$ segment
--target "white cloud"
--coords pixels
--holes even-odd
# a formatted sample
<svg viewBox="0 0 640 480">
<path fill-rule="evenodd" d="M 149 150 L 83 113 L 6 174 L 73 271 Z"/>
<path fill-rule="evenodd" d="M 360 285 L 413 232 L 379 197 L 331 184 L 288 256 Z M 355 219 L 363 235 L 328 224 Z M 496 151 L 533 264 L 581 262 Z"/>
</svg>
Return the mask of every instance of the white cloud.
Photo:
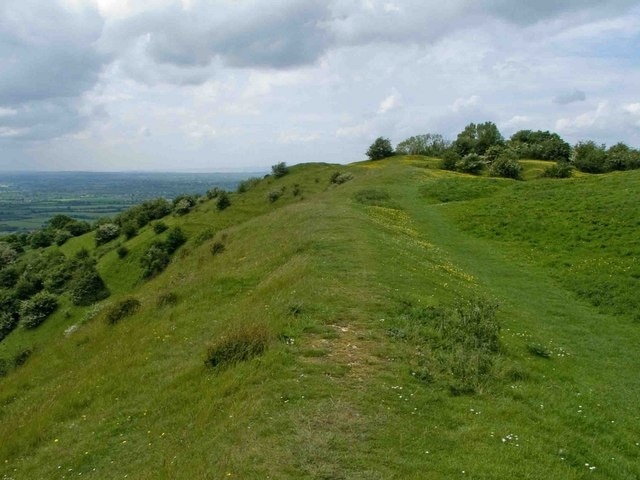
<svg viewBox="0 0 640 480">
<path fill-rule="evenodd" d="M 401 96 L 397 90 L 393 88 L 391 93 L 380 103 L 378 110 L 378 114 L 384 114 L 399 107 L 401 103 Z"/>
<path fill-rule="evenodd" d="M 477 106 L 479 104 L 480 98 L 478 95 L 472 95 L 468 97 L 460 97 L 455 100 L 451 106 L 451 109 L 455 112 L 459 112 L 464 109 Z"/>
<path fill-rule="evenodd" d="M 628 104 L 623 107 L 625 111 L 631 114 L 636 115 L 640 115 L 640 102 L 636 103 L 632 103 Z"/>
</svg>

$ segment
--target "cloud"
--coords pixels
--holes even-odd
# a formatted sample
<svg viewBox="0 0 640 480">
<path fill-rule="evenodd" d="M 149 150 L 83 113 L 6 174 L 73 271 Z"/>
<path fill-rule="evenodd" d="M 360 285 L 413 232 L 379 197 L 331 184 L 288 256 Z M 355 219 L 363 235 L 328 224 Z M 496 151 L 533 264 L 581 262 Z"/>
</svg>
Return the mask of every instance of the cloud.
<svg viewBox="0 0 640 480">
<path fill-rule="evenodd" d="M 384 114 L 399 107 L 401 103 L 401 96 L 397 90 L 393 87 L 391 94 L 384 99 L 380 104 L 378 110 L 378 114 Z"/>
<path fill-rule="evenodd" d="M 478 95 L 472 95 L 466 98 L 462 97 L 456 99 L 452 104 L 451 109 L 455 112 L 459 112 L 464 109 L 477 106 L 479 104 L 480 98 Z"/>
<path fill-rule="evenodd" d="M 586 93 L 580 90 L 575 90 L 572 92 L 564 93 L 557 96 L 553 99 L 553 102 L 560 105 L 565 105 L 577 102 L 581 102 L 586 100 Z"/>
<path fill-rule="evenodd" d="M 94 87 L 108 57 L 99 51 L 95 45 L 102 32 L 103 20 L 95 9 L 88 6 L 68 8 L 55 0 L 5 0 L 0 8 L 0 61 L 4 67 L 0 76 L 0 122 L 5 138 L 32 140 L 47 139 L 81 128 L 87 117 L 82 111 L 80 99 L 84 93 Z"/>
</svg>

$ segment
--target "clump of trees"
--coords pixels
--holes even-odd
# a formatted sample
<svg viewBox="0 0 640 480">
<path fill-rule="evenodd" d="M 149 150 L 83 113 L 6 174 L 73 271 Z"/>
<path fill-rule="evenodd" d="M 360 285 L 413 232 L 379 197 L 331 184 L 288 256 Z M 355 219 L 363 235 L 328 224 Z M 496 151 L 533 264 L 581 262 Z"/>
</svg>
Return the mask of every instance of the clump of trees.
<svg viewBox="0 0 640 480">
<path fill-rule="evenodd" d="M 457 136 L 455 141 L 449 142 L 438 134 L 427 134 L 409 137 L 398 144 L 395 154 L 433 156 L 442 158 L 441 168 L 465 173 L 478 174 L 487 169 L 490 175 L 516 179 L 521 177 L 522 167 L 517 160 L 526 159 L 552 161 L 557 162 L 544 170 L 542 176 L 550 178 L 565 178 L 570 177 L 574 168 L 587 173 L 602 173 L 617 170 L 640 169 L 640 151 L 632 148 L 623 143 L 618 143 L 608 148 L 604 145 L 599 145 L 592 141 L 583 141 L 572 147 L 556 133 L 547 131 L 519 130 L 506 141 L 493 122 L 469 123 Z M 384 158 L 375 154 L 384 147 L 384 157 L 394 154 L 386 138 L 381 137 L 369 148 L 370 158 Z"/>
<path fill-rule="evenodd" d="M 186 237 L 182 230 L 178 227 L 172 227 L 168 232 L 164 241 L 156 240 L 147 249 L 140 260 L 142 271 L 142 276 L 145 280 L 151 278 L 163 271 L 168 265 L 173 254 L 181 246 L 186 242 Z"/>
<path fill-rule="evenodd" d="M 396 148 L 396 154 L 403 155 L 420 155 L 434 157 L 441 157 L 451 146 L 451 142 L 447 140 L 441 135 L 428 133 L 428 134 L 419 135 L 410 137 L 398 144 Z"/>
<path fill-rule="evenodd" d="M 382 137 L 378 137 L 368 149 L 366 153 L 370 160 L 380 160 L 394 155 L 395 153 L 389 139 Z"/>
<path fill-rule="evenodd" d="M 288 174 L 289 173 L 289 169 L 285 162 L 279 162 L 271 167 L 272 169 L 272 175 L 276 178 L 280 178 Z"/>
</svg>

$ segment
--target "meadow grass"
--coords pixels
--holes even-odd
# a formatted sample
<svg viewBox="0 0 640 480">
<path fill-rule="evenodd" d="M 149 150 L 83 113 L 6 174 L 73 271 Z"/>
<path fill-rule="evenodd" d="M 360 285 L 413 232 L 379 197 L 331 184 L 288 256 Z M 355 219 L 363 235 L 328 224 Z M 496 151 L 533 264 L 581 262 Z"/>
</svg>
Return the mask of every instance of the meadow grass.
<svg viewBox="0 0 640 480">
<path fill-rule="evenodd" d="M 201 204 L 186 216 L 166 218 L 168 226 L 180 226 L 189 239 L 161 275 L 142 282 L 139 257 L 157 236 L 149 226 L 124 243 L 131 253 L 120 260 L 116 241 L 99 251 L 98 267 L 113 295 L 98 307 L 75 308 L 65 298 L 57 312 L 35 331 L 17 330 L 0 343 L 0 358 L 9 358 L 25 346 L 34 350 L 25 363 L 0 380 L 0 474 L 12 479 L 65 478 L 90 475 L 94 478 L 324 478 L 328 479 L 461 478 L 636 479 L 640 474 L 640 430 L 636 405 L 640 390 L 636 374 L 640 362 L 634 354 L 640 334 L 625 296 L 597 306 L 569 282 L 578 258 L 591 258 L 583 285 L 604 279 L 621 285 L 631 278 L 639 246 L 633 240 L 634 203 L 625 199 L 636 188 L 639 177 L 633 173 L 520 182 L 435 171 L 436 160 L 414 156 L 338 167 L 354 177 L 341 185 L 330 182 L 336 165 L 315 164 L 292 167 L 285 177 L 263 179 L 243 193 L 231 194 L 231 206 L 220 213 L 212 200 Z M 474 391 L 452 393 L 446 367 L 473 353 L 464 331 L 485 339 L 472 345 L 491 345 L 491 368 Z M 205 365 L 208 349 L 256 324 L 266 348 L 216 369 Z M 424 312 L 451 312 L 457 305 L 481 297 L 499 306 L 487 327 L 477 329 L 467 315 L 442 317 Z M 142 305 L 136 313 L 111 326 L 103 320 L 110 307 L 130 295 Z M 444 353 L 431 381 L 416 367 L 429 366 L 427 353 Z M 94 248 L 89 234 L 62 247 L 69 254 L 84 246 Z M 613 259 L 625 248 L 630 252 L 612 267 L 599 258 Z M 283 195 L 274 203 L 267 201 L 268 192 L 284 187 Z M 212 244 L 222 241 L 225 251 L 211 255 Z M 215 233 L 211 238 L 195 240 L 206 228 Z"/>
</svg>

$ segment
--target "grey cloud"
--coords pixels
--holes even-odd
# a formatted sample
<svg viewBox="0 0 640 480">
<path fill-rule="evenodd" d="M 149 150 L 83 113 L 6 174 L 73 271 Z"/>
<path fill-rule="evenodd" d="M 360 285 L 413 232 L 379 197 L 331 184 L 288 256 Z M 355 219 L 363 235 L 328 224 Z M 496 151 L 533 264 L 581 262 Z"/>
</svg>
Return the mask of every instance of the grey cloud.
<svg viewBox="0 0 640 480">
<path fill-rule="evenodd" d="M 560 105 L 565 105 L 577 102 L 585 101 L 587 97 L 584 91 L 578 90 L 574 90 L 576 91 L 564 93 L 559 95 L 553 99 L 553 102 Z"/>
<path fill-rule="evenodd" d="M 564 13 L 582 11 L 592 9 L 597 11 L 599 15 L 614 15 L 625 11 L 631 7 L 638 4 L 637 0 L 512 0 L 486 0 L 481 8 L 490 13 L 506 20 L 521 24 L 529 25 Z M 473 2 L 480 4 L 482 2 Z"/>
<path fill-rule="evenodd" d="M 5 0 L 0 8 L 0 107 L 11 107 L 16 113 L 10 116 L 0 117 L 0 126 L 6 134 L 2 136 L 4 141 L 51 138 L 80 128 L 86 117 L 80 111 L 79 98 L 96 84 L 102 67 L 108 59 L 93 46 L 102 33 L 103 20 L 95 10 L 88 8 L 72 11 L 67 10 L 55 1 L 39 0 Z"/>
<path fill-rule="evenodd" d="M 313 63 L 331 44 L 322 23 L 328 19 L 329 11 L 325 3 L 319 0 L 300 2 L 293 0 L 279 0 L 267 3 L 258 1 L 244 2 L 221 2 L 225 5 L 198 2 L 188 11 L 176 5 L 159 10 L 140 14 L 135 17 L 109 26 L 103 43 L 115 52 L 142 46 L 145 54 L 157 65 L 171 65 L 188 70 L 205 68 L 217 60 L 226 66 L 240 67 L 287 68 Z M 170 77 L 167 82 L 173 83 Z"/>
</svg>

